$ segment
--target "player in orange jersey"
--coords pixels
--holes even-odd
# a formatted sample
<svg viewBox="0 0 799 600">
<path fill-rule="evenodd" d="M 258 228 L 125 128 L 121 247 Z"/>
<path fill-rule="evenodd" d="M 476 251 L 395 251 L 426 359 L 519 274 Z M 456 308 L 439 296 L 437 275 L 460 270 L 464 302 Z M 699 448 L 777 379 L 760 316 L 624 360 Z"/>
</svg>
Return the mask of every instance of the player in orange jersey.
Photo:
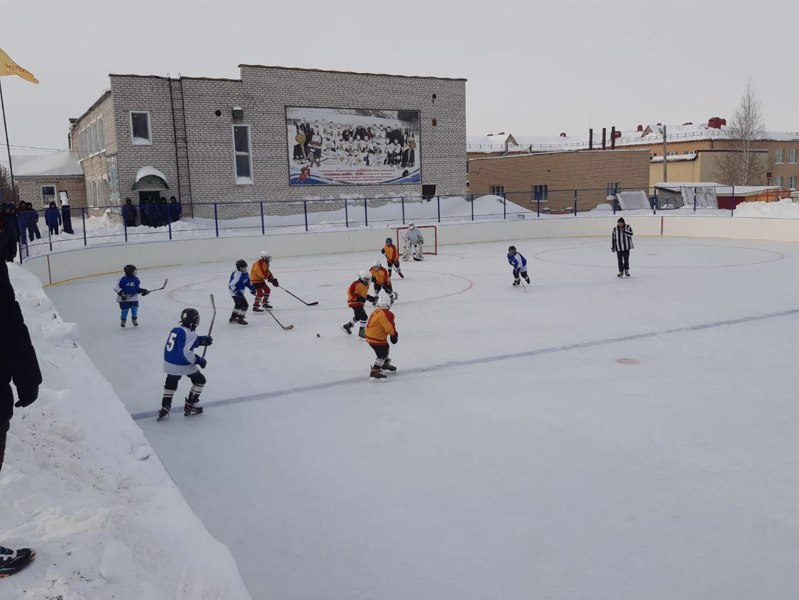
<svg viewBox="0 0 799 600">
<path fill-rule="evenodd" d="M 383 289 L 390 297 L 392 302 L 397 299 L 398 295 L 393 290 L 389 271 L 382 267 L 379 261 L 376 260 L 372 262 L 370 271 L 375 292 L 374 295 L 373 305 L 377 303 L 377 298 Z"/>
<path fill-rule="evenodd" d="M 399 259 L 400 257 L 398 248 L 393 243 L 392 238 L 386 238 L 386 243 L 384 247 L 381 251 L 386 257 L 389 275 L 391 275 L 392 267 L 396 270 L 398 275 L 402 278 L 405 278 L 401 271 Z"/>
<path fill-rule="evenodd" d="M 359 338 L 366 338 L 365 329 L 367 321 L 367 316 L 363 305 L 367 301 L 373 301 L 374 299 L 369 293 L 370 275 L 364 271 L 358 272 L 358 278 L 349 285 L 347 293 L 348 306 L 352 308 L 354 315 L 352 320 L 344 324 L 342 328 L 347 334 L 351 334 L 354 326 L 359 324 Z"/>
<path fill-rule="evenodd" d="M 263 312 L 261 305 L 266 309 L 274 308 L 269 303 L 269 298 L 271 290 L 267 284 L 268 282 L 279 288 L 278 281 L 271 272 L 270 265 L 272 256 L 266 249 L 260 252 L 260 258 L 254 263 L 250 273 L 250 280 L 255 290 L 256 295 L 253 304 L 253 312 Z"/>
<path fill-rule="evenodd" d="M 370 316 L 366 326 L 366 340 L 377 355 L 370 372 L 370 380 L 384 379 L 386 375 L 382 371 L 395 372 L 396 368 L 391 362 L 389 355 L 389 339 L 392 344 L 398 343 L 398 334 L 395 323 L 395 315 L 390 309 L 392 301 L 389 295 L 382 294 L 377 303 L 377 307 Z"/>
</svg>

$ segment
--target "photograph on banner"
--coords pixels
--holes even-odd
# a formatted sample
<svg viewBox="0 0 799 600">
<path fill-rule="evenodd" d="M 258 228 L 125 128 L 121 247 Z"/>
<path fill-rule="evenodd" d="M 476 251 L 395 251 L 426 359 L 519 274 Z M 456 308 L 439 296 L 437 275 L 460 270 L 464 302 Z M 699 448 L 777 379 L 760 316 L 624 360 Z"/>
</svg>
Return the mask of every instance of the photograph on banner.
<svg viewBox="0 0 799 600">
<path fill-rule="evenodd" d="M 291 185 L 342 185 L 417 184 L 421 182 L 420 132 L 420 112 L 415 110 L 398 110 L 338 108 L 286 107 L 287 147 Z"/>
</svg>

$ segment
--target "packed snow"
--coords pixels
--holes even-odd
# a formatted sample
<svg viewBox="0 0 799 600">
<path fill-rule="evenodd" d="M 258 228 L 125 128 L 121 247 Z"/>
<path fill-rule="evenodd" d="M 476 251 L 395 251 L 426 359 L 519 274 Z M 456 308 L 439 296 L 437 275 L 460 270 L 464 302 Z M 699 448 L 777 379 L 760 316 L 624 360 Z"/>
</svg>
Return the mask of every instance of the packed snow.
<svg viewBox="0 0 799 600">
<path fill-rule="evenodd" d="M 283 332 L 269 314 L 250 315 L 248 328 L 227 323 L 232 304 L 225 288 L 232 263 L 197 264 L 140 271 L 144 287 L 156 287 L 168 276 L 169 288 L 142 298 L 139 329 L 120 329 L 112 289 L 117 275 L 92 277 L 47 289 L 63 319 L 80 326 L 82 346 L 113 387 L 89 391 L 80 376 L 93 368 L 65 334 L 63 347 L 36 334 L 50 388 L 27 415 L 20 411 L 12 426 L 12 485 L 18 485 L 6 542 L 38 546 L 41 557 L 12 590 L 49 585 L 48 568 L 78 581 L 75 564 L 108 586 L 157 555 L 147 582 L 163 577 L 189 585 L 218 585 L 201 594 L 160 591 L 135 597 L 211 598 L 222 583 L 204 561 L 208 553 L 225 556 L 211 539 L 188 536 L 176 542 L 167 523 L 153 498 L 171 494 L 157 460 L 162 461 L 192 509 L 214 537 L 229 547 L 253 599 L 370 599 L 689 598 L 789 598 L 799 589 L 799 492 L 794 330 L 799 322 L 796 279 L 799 250 L 791 243 L 638 238 L 631 257 L 632 278 L 619 281 L 608 238 L 522 240 L 441 248 L 439 255 L 403 265 L 404 279 L 394 278 L 399 343 L 390 350 L 399 371 L 382 384 L 368 382 L 371 348 L 339 329 L 352 315 L 345 302 L 345 288 L 380 252 L 274 258 L 273 269 L 282 287 L 319 306 L 306 307 L 279 288 L 273 291 L 274 316 L 295 329 Z M 161 369 L 163 341 L 185 305 L 201 310 L 200 333 L 208 332 L 211 292 L 219 309 L 209 351 L 203 416 L 155 421 L 164 378 Z M 121 489 L 114 518 L 58 530 L 62 516 L 110 488 Z M 533 285 L 515 289 L 505 255 L 511 242 L 528 258 Z M 68 432 L 35 452 L 26 442 L 40 434 L 45 411 L 59 410 L 51 428 Z M 22 487 L 54 491 L 29 510 Z M 27 307 L 35 333 L 51 315 Z M 116 393 L 148 440 L 120 415 Z M 100 542 L 117 540 L 124 548 L 104 555 Z M 57 469 L 40 455 L 53 444 L 58 462 Z M 151 444 L 157 455 L 137 461 Z M 185 548 L 164 557 L 168 546 Z M 176 399 L 189 389 L 183 380 Z"/>
</svg>

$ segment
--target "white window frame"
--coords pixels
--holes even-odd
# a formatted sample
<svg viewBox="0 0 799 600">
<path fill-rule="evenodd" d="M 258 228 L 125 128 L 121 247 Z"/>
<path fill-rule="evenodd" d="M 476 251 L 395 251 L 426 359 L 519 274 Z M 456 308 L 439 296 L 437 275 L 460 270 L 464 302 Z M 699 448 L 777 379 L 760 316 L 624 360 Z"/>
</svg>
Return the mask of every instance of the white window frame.
<svg viewBox="0 0 799 600">
<path fill-rule="evenodd" d="M 131 110 L 129 113 L 129 117 L 130 137 L 132 145 L 153 145 L 152 124 L 151 114 L 150 111 L 140 110 Z M 147 119 L 148 139 L 138 138 L 134 136 L 133 121 L 133 114 L 147 114 Z"/>
<path fill-rule="evenodd" d="M 56 205 L 58 205 L 59 196 L 57 187 L 55 183 L 52 184 L 46 183 L 39 185 L 39 196 L 43 207 L 49 207 L 49 201 L 45 201 L 43 192 L 43 188 L 50 187 L 54 189 L 54 194 L 52 200 L 56 202 Z"/>
<path fill-rule="evenodd" d="M 797 183 L 797 176 L 790 176 L 788 182 L 789 180 L 788 187 L 790 189 L 796 189 Z"/>
<path fill-rule="evenodd" d="M 489 188 L 489 192 L 491 195 L 495 195 L 505 197 L 505 192 L 504 185 L 490 185 Z"/>
<path fill-rule="evenodd" d="M 782 186 L 782 176 L 777 175 L 779 176 L 773 176 L 774 181 L 772 185 L 777 186 Z"/>
<path fill-rule="evenodd" d="M 797 162 L 797 149 L 795 148 L 790 148 L 788 154 L 788 163 L 791 164 L 796 164 Z"/>
<path fill-rule="evenodd" d="M 775 151 L 775 164 L 784 164 L 784 149 L 780 148 Z"/>
<path fill-rule="evenodd" d="M 233 171 L 235 183 L 237 185 L 254 185 L 254 177 L 252 153 L 251 128 L 249 124 L 238 123 L 231 126 L 231 131 L 233 146 Z M 248 151 L 246 154 L 249 159 L 249 163 L 250 177 L 239 177 L 237 169 L 237 156 L 245 156 L 245 153 L 236 151 L 235 127 L 247 127 L 247 135 Z"/>
</svg>

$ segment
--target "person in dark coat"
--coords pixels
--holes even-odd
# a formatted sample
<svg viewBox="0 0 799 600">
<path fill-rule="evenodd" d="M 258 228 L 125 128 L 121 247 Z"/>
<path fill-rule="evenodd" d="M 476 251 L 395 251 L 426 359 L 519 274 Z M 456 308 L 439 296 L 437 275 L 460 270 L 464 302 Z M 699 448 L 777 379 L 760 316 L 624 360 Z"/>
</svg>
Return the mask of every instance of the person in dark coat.
<svg viewBox="0 0 799 600">
<path fill-rule="evenodd" d="M 148 211 L 149 204 L 147 201 L 140 198 L 139 205 L 139 211 L 141 223 L 142 226 L 150 226 Z"/>
<path fill-rule="evenodd" d="M 7 436 L 14 407 L 27 407 L 37 399 L 42 378 L 35 350 L 33 346 L 11 283 L 6 263 L 0 260 L 0 331 L 4 332 L 0 338 L 0 470 L 3 464 Z M 13 550 L 0 546 L 0 576 L 11 575 L 23 568 L 35 558 L 35 552 L 27 548 Z M 11 384 L 12 380 L 17 392 L 17 401 L 15 404 Z"/>
<path fill-rule="evenodd" d="M 122 208 L 122 216 L 126 227 L 135 227 L 137 219 L 137 209 L 132 203 L 130 198 L 126 198 L 125 203 Z"/>
<path fill-rule="evenodd" d="M 69 234 L 73 234 L 74 232 L 72 228 L 71 217 L 71 208 L 69 204 L 68 198 L 64 192 L 61 199 L 61 213 L 63 225 L 63 232 Z"/>
<path fill-rule="evenodd" d="M 149 203 L 146 208 L 147 212 L 148 223 L 150 227 L 158 227 L 160 224 L 160 210 L 158 205 L 155 199 L 151 199 Z"/>
<path fill-rule="evenodd" d="M 56 206 L 55 202 L 51 201 L 48 208 L 45 211 L 45 223 L 47 224 L 50 235 L 58 235 L 59 231 L 59 226 L 61 223 L 61 216 L 59 210 Z"/>
<path fill-rule="evenodd" d="M 174 223 L 181 220 L 182 208 L 181 204 L 177 200 L 175 196 L 170 197 L 169 211 L 170 221 Z"/>
<path fill-rule="evenodd" d="M 162 226 L 167 225 L 170 221 L 170 215 L 169 206 L 165 197 L 161 197 L 158 204 L 159 212 L 159 224 Z"/>
<path fill-rule="evenodd" d="M 13 262 L 17 254 L 17 246 L 19 242 L 19 227 L 14 205 L 10 203 L 5 203 L 0 208 L 0 220 L 4 229 L 5 246 L 0 249 L 1 257 L 3 261 Z"/>
<path fill-rule="evenodd" d="M 35 239 L 41 239 L 41 234 L 38 225 L 39 216 L 37 211 L 34 210 L 31 203 L 24 203 L 25 207 L 22 211 L 22 217 L 31 243 Z"/>
</svg>

